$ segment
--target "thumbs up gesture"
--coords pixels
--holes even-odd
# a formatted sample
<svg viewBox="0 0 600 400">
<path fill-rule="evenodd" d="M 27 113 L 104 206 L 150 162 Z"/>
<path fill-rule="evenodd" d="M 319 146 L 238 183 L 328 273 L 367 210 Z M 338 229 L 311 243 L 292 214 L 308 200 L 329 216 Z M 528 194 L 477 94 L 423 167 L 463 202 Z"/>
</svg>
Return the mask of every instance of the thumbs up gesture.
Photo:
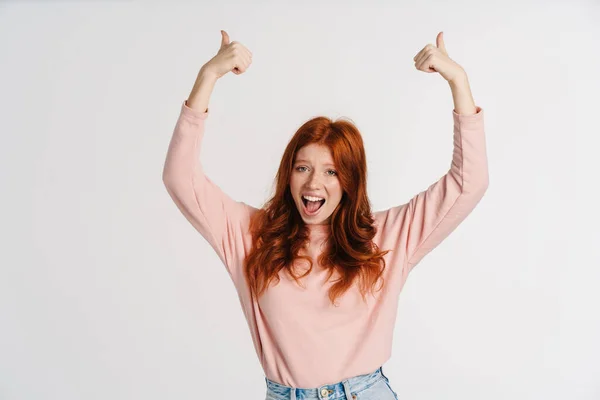
<svg viewBox="0 0 600 400">
<path fill-rule="evenodd" d="M 252 53 L 242 44 L 236 41 L 231 42 L 228 34 L 222 30 L 221 33 L 222 35 L 220 48 L 215 56 L 206 63 L 205 67 L 208 68 L 215 73 L 217 78 L 219 78 L 231 71 L 236 74 L 239 75 L 245 72 L 249 67 L 252 61 Z"/>
<path fill-rule="evenodd" d="M 432 44 L 427 44 L 413 59 L 415 62 L 416 69 L 428 73 L 438 72 L 446 81 L 450 82 L 465 74 L 465 70 L 448 56 L 443 38 L 443 32 L 441 32 L 437 35 L 436 42 L 436 47 Z"/>
</svg>

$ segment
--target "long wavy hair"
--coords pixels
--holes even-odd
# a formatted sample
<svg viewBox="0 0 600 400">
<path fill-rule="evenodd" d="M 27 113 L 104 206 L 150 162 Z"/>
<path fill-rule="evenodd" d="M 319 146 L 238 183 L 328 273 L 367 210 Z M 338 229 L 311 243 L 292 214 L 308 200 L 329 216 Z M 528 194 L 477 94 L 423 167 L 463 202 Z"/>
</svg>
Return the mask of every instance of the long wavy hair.
<svg viewBox="0 0 600 400">
<path fill-rule="evenodd" d="M 327 146 L 331 152 L 343 193 L 340 202 L 331 215 L 326 247 L 318 259 L 319 264 L 330 270 L 328 280 L 336 270 L 341 276 L 329 290 L 330 301 L 335 305 L 335 300 L 348 290 L 356 279 L 360 280 L 360 291 L 364 301 L 367 290 L 373 288 L 382 276 L 385 265 L 384 255 L 390 250 L 380 251 L 372 240 L 376 233 L 367 192 L 367 171 L 365 150 L 360 132 L 352 122 L 344 118 L 334 121 L 321 115 L 305 122 L 292 137 L 284 152 L 275 180 L 275 193 L 258 212 L 254 213 L 250 221 L 250 230 L 252 237 L 252 248 L 246 258 L 245 273 L 252 294 L 257 298 L 263 294 L 273 279 L 279 280 L 279 272 L 285 268 L 297 283 L 312 270 L 313 264 L 309 256 L 298 255 L 300 251 L 309 241 L 309 230 L 301 217 L 290 191 L 290 177 L 297 152 L 303 147 L 312 143 Z M 303 275 L 296 275 L 292 262 L 299 258 L 307 259 L 311 266 Z"/>
</svg>

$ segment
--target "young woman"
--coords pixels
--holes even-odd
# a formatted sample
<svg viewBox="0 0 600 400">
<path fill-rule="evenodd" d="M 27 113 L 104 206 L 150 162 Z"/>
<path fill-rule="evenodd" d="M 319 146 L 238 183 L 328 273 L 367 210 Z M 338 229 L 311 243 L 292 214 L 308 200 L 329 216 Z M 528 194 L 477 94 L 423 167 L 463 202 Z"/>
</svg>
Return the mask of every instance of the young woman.
<svg viewBox="0 0 600 400">
<path fill-rule="evenodd" d="M 268 399 L 339 399 L 352 400 L 398 399 L 381 367 L 390 357 L 399 294 L 409 273 L 419 261 L 453 231 L 477 205 L 488 187 L 488 172 L 482 108 L 474 104 L 465 70 L 448 57 L 440 31 L 435 45 L 427 44 L 414 58 L 416 68 L 422 72 L 438 73 L 448 82 L 453 96 L 453 152 L 451 166 L 444 176 L 406 203 L 383 211 L 371 212 L 367 191 L 365 151 L 359 130 L 351 122 L 318 117 L 305 122 L 291 139 L 283 155 L 276 178 L 275 195 L 259 209 L 232 199 L 205 175 L 199 158 L 210 96 L 216 81 L 228 72 L 243 74 L 252 63 L 252 53 L 239 42 L 231 42 L 226 32 L 222 31 L 222 40 L 219 52 L 202 67 L 188 99 L 183 102 L 166 157 L 162 179 L 169 194 L 181 212 L 214 249 L 224 264 L 236 288 L 265 377 Z"/>
</svg>

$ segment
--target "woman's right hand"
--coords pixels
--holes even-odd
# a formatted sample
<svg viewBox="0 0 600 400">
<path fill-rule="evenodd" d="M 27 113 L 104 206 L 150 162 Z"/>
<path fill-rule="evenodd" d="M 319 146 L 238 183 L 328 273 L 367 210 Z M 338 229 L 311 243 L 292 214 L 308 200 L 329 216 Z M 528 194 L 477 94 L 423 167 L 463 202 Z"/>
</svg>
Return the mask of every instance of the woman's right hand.
<svg viewBox="0 0 600 400">
<path fill-rule="evenodd" d="M 218 52 L 211 60 L 207 62 L 203 68 L 210 71 L 215 74 L 217 79 L 220 78 L 230 71 L 238 75 L 244 73 L 249 67 L 252 61 L 252 53 L 243 45 L 236 41 L 230 42 L 229 36 L 225 31 L 221 30 L 222 36 L 221 46 Z"/>
</svg>

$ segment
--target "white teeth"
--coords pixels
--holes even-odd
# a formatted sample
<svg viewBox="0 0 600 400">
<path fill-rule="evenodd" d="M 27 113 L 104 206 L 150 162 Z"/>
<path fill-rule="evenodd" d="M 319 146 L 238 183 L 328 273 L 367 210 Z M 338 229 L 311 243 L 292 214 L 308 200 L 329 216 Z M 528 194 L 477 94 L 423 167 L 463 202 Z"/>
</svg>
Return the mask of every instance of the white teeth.
<svg viewBox="0 0 600 400">
<path fill-rule="evenodd" d="M 302 197 L 310 201 L 319 201 L 323 200 L 323 198 L 308 196 L 304 196 Z"/>
</svg>

